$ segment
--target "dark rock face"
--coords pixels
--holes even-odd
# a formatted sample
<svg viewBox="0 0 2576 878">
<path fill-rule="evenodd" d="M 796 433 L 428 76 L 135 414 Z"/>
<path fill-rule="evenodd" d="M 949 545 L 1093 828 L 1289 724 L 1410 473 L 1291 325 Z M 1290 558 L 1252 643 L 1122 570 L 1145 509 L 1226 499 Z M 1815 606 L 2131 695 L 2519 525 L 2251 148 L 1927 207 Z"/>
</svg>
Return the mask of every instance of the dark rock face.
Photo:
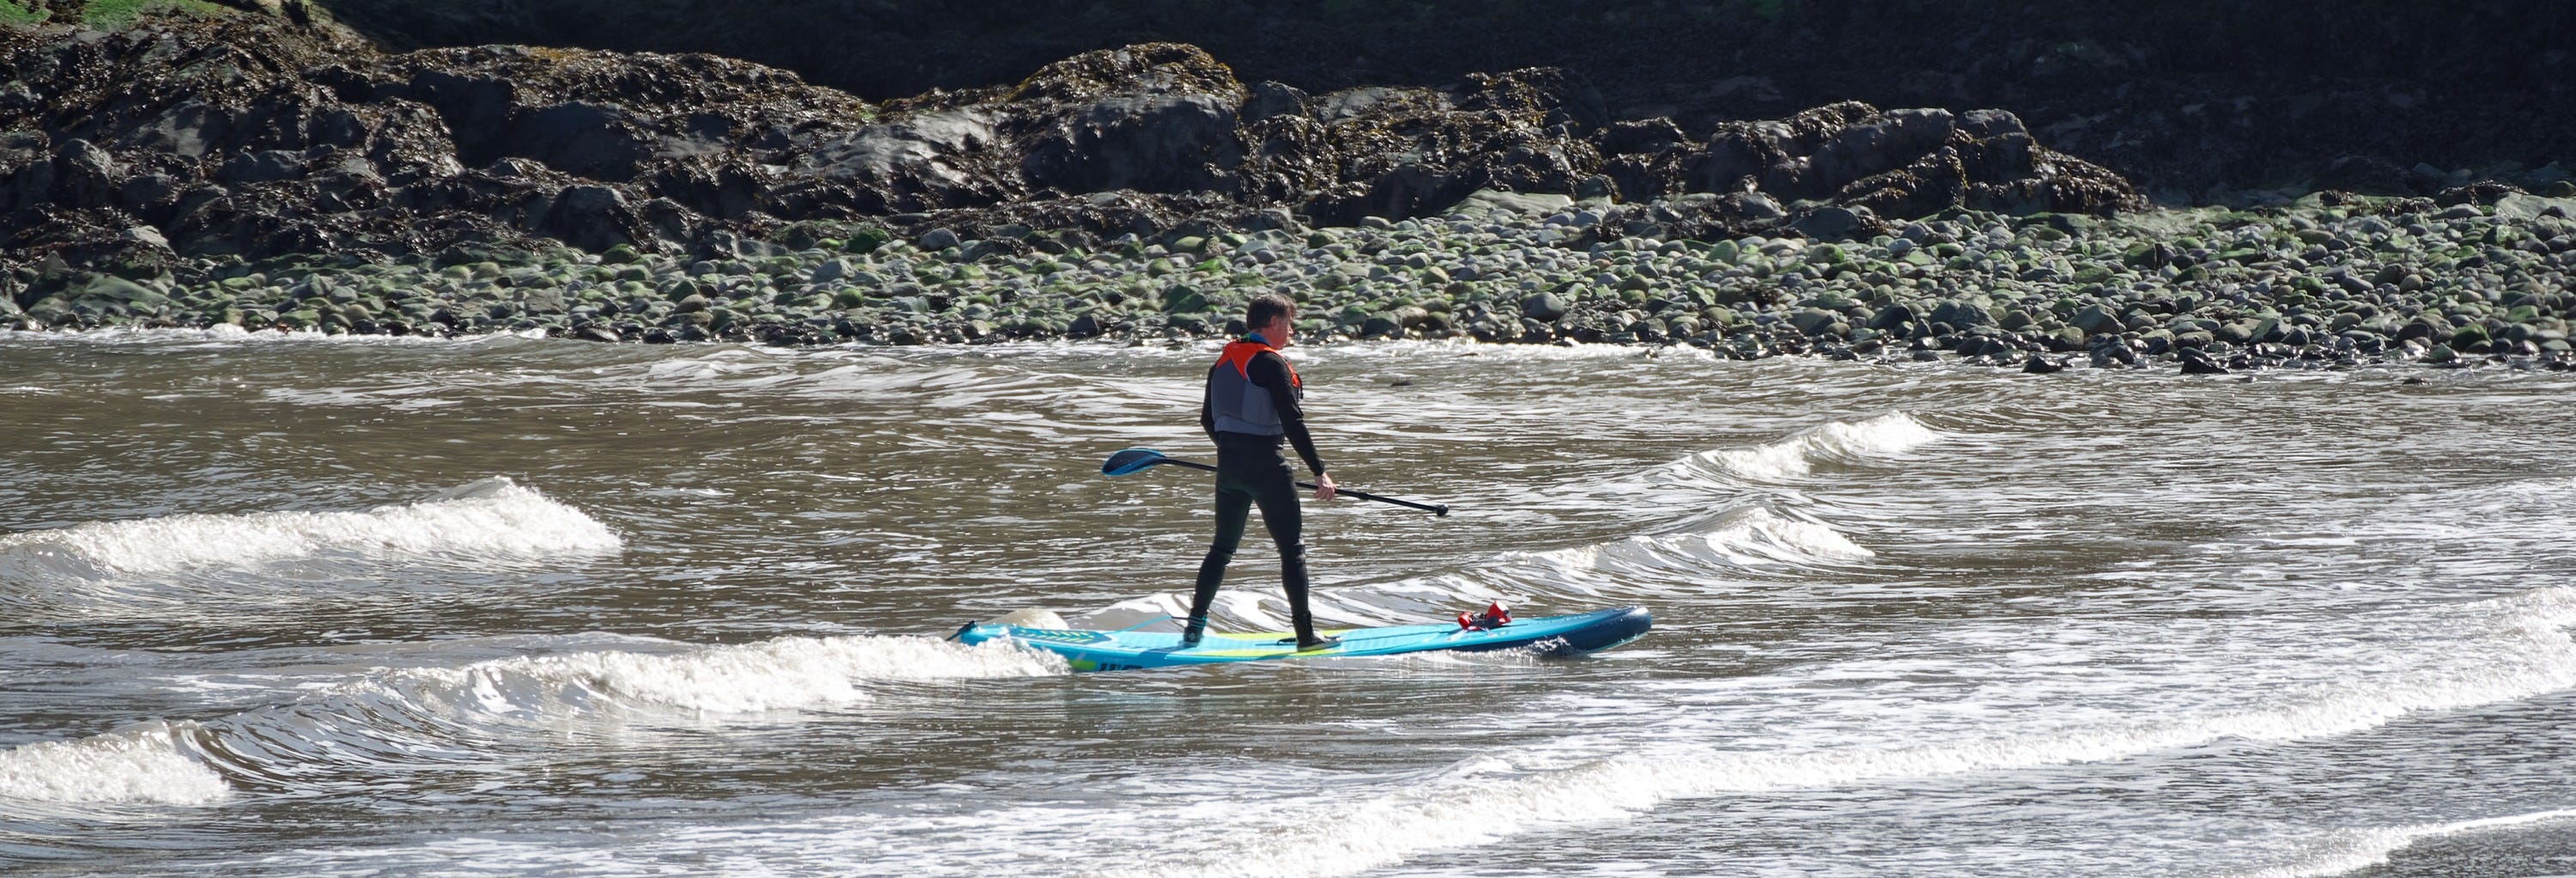
<svg viewBox="0 0 2576 878">
<path fill-rule="evenodd" d="M 1237 114 L 1246 94 L 1225 67 L 1194 47 L 1172 44 L 1149 44 L 1080 55 L 1042 68 L 1008 94 L 1008 102 L 1025 110 L 1012 114 L 1022 184 L 1032 191 L 1092 192 L 1119 189 L 1158 192 L 1237 189 L 1232 174 L 1245 158 Z"/>
<path fill-rule="evenodd" d="M 1557 69 L 1478 74 L 1447 88 L 1363 88 L 1314 97 L 1277 82 L 1243 86 L 1227 67 L 1191 45 L 1153 43 L 1089 52 L 1046 65 L 1014 86 L 929 94 L 877 106 L 760 65 L 714 57 L 495 46 L 382 54 L 363 44 L 247 17 L 176 21 L 107 34 L 55 27 L 0 30 L 0 62 L 27 87 L 0 96 L 0 175 L 10 182 L 0 260 L 31 267 L 51 253 L 75 269 L 112 265 L 160 272 L 176 259 L 351 252 L 417 256 L 464 243 L 551 237 L 587 250 L 715 251 L 795 222 L 876 219 L 915 237 L 943 225 L 958 239 L 1015 241 L 1031 230 L 1200 234 L 1218 225 L 1250 229 L 1426 215 L 1481 189 L 1685 201 L 1681 207 L 1625 207 L 1599 235 L 1704 236 L 1751 230 L 1841 239 L 1949 208 L 2102 213 L 2144 206 L 2118 175 L 2040 146 L 2018 119 L 2002 111 L 1888 110 L 1846 101 L 1773 121 L 1730 122 L 1696 136 L 1671 119 L 1613 120 L 1595 88 Z"/>
<path fill-rule="evenodd" d="M 343 19 L 399 47 L 525 42 L 635 51 L 709 52 L 795 70 L 812 81 L 876 98 L 1006 83 L 1063 56 L 1150 39 L 1194 44 L 1227 61 L 1245 81 L 1278 80 L 1318 94 L 1379 84 L 1453 82 L 1471 73 L 1555 64 L 1598 83 L 1606 116 L 1671 116 L 1695 134 L 1720 121 L 1774 118 L 1849 98 L 1880 105 L 2010 108 L 2053 147 L 2094 160 L 2171 195 L 2199 196 L 2217 184 L 2245 187 L 2316 178 L 2315 187 L 2429 196 L 2454 183 L 2404 171 L 2423 161 L 2448 169 L 2569 160 L 2576 116 L 2533 110 L 2576 103 L 2576 53 L 2567 52 L 2576 6 L 2553 0 L 2491 0 L 2446 4 L 2355 4 L 2300 0 L 2253 3 L 2195 0 L 2151 4 L 1923 3 L 1918 0 L 1613 2 L 1566 7 L 1446 0 L 1411 3 L 1315 3 L 1308 0 L 1244 0 L 1221 4 L 1125 0 L 1059 4 L 895 3 L 741 0 L 713 15 L 705 4 L 640 4 L 618 0 L 319 0 Z M 2396 175 L 2324 180 L 2330 165 L 2400 170 Z"/>
</svg>

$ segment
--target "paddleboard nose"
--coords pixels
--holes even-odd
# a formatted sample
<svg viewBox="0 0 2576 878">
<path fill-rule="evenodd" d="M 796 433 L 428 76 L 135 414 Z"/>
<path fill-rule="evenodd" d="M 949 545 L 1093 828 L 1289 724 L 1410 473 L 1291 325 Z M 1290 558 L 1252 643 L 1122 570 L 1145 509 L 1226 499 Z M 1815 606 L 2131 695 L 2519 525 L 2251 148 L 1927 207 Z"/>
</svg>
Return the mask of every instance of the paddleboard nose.
<svg viewBox="0 0 2576 878">
<path fill-rule="evenodd" d="M 1565 634 L 1569 650 L 1576 652 L 1591 652 L 1611 648 L 1639 638 L 1651 629 L 1651 614 L 1645 607 L 1623 607 L 1602 611 L 1607 618 Z"/>
</svg>

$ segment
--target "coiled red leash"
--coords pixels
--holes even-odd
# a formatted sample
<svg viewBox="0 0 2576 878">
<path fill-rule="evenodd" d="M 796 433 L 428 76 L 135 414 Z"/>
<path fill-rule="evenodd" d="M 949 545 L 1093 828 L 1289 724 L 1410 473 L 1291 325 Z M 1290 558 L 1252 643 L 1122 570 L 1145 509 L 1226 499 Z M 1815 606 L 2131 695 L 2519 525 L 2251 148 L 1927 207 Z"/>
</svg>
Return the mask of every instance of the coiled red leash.
<svg viewBox="0 0 2576 878">
<path fill-rule="evenodd" d="M 1472 614 L 1462 611 L 1455 619 L 1462 629 L 1474 631 L 1493 630 L 1510 624 L 1511 620 L 1507 606 L 1498 601 L 1490 604 L 1483 612 Z"/>
</svg>

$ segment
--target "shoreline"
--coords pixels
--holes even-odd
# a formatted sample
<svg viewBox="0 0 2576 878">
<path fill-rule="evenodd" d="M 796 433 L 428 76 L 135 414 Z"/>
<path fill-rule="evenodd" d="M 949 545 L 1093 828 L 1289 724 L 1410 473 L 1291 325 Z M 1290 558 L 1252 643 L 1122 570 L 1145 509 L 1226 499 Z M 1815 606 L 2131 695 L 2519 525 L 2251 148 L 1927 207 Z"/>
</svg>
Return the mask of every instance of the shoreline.
<svg viewBox="0 0 2576 878">
<path fill-rule="evenodd" d="M 1860 242 L 1750 236 L 1709 242 L 1614 236 L 1641 214 L 1687 207 L 1480 191 L 1433 219 L 1098 241 L 1040 231 L 973 241 L 937 228 L 904 242 L 878 226 L 846 225 L 843 237 L 789 242 L 738 240 L 733 258 L 694 260 L 631 251 L 486 251 L 487 259 L 315 265 L 283 260 L 218 268 L 204 282 L 134 281 L 103 275 L 23 307 L 0 301 L 0 326 L 23 330 L 231 326 L 333 334 L 446 336 L 523 332 L 597 341 L 900 345 L 1064 339 L 1141 343 L 1224 337 L 1251 293 L 1277 290 L 1299 300 L 1304 341 L 1459 338 L 1500 343 L 1686 344 L 1737 360 L 1799 354 L 1840 359 L 1946 359 L 2048 372 L 2072 362 L 2201 372 L 2413 362 L 2445 366 L 2478 360 L 2559 369 L 2576 365 L 2566 334 L 2576 298 L 2576 201 L 2508 193 L 2484 206 L 2318 193 L 2278 207 L 2170 209 L 2106 218 L 1951 211 Z"/>
</svg>

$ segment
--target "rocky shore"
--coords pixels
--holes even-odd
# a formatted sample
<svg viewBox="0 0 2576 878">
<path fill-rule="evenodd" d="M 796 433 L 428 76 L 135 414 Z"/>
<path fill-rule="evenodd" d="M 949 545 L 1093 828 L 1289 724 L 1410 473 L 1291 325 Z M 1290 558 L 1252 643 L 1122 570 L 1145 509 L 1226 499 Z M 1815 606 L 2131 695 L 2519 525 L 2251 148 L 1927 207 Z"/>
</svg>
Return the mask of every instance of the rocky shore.
<svg viewBox="0 0 2576 878">
<path fill-rule="evenodd" d="M 2576 115 L 2538 110 L 2576 103 L 2576 6 L 2550 0 L 2480 0 L 2435 4 L 2188 0 L 2143 4 L 1888 0 L 1604 0 L 1574 4 L 1447 0 L 1383 2 L 1104 0 L 1038 4 L 739 0 L 721 5 L 592 0 L 309 0 L 384 45 L 415 48 L 519 42 L 627 51 L 706 52 L 796 71 L 809 81 L 877 99 L 1014 82 L 1043 65 L 1093 48 L 1147 42 L 1187 42 L 1226 62 L 1243 81 L 1278 80 L 1318 93 L 1385 84 L 1451 82 L 1473 73 L 1552 65 L 1584 76 L 1612 118 L 1670 117 L 1693 133 L 1727 120 L 1779 118 L 1844 99 L 1886 106 L 2008 107 L 2052 147 L 2113 169 L 2168 204 L 2234 203 L 2230 190 L 2292 188 L 2424 196 L 2476 179 L 2575 163 Z"/>
<path fill-rule="evenodd" d="M 1239 306 L 1256 291 L 1282 291 L 1304 303 L 1300 331 L 1314 341 L 1401 338 L 1693 346 L 1738 359 L 1800 353 L 1842 359 L 1941 360 L 2049 371 L 2071 365 L 2215 372 L 2269 367 L 2333 368 L 2385 361 L 2562 369 L 2576 364 L 2567 335 L 2576 263 L 2576 200 L 2509 194 L 2488 205 L 2323 196 L 2276 209 L 2161 211 L 2110 218 L 1953 211 L 1862 239 L 1836 242 L 1756 235 L 1705 242 L 1601 234 L 1634 217 L 1689 213 L 1693 200 L 1639 206 L 1483 191 L 1430 218 L 1142 238 L 1008 228 L 971 240 L 944 226 L 901 239 L 879 226 L 851 226 L 833 238 L 734 241 L 734 255 L 703 259 L 641 253 L 632 249 L 495 251 L 492 259 L 386 263 L 234 265 L 205 285 L 148 285 L 104 275 L 4 316 L 22 328 L 132 325 L 440 335 L 527 331 L 600 341 L 903 345 L 1064 338 L 1151 344 L 1239 332 Z"/>
<path fill-rule="evenodd" d="M 42 331 L 128 325 L 434 335 L 532 330 L 599 341 L 914 344 L 1057 338 L 1150 342 L 1221 335 L 1246 296 L 1278 290 L 1301 300 L 1311 337 L 1694 345 L 1729 355 L 1964 360 L 2032 369 L 2166 364 L 2190 371 L 2402 361 L 2565 366 L 2576 187 L 2561 176 L 2455 186 L 2430 197 L 2365 197 L 2334 190 L 2260 209 L 2152 209 L 2127 179 L 2044 146 L 2014 113 L 1883 108 L 1852 101 L 1688 131 L 1669 118 L 1614 119 L 1580 77 L 1547 68 L 1474 75 L 1449 88 L 1367 87 L 1316 95 L 1276 82 L 1245 83 L 1194 46 L 1150 43 L 1087 53 L 1047 65 L 1017 84 L 871 103 L 776 70 L 725 58 L 499 46 L 386 53 L 322 23 L 244 13 L 183 16 L 107 32 L 53 24 L 0 27 L 1 326 Z"/>
<path fill-rule="evenodd" d="M 1015 85 L 872 104 L 782 71 L 724 58 L 495 46 L 383 54 L 337 35 L 246 18 L 180 19 L 110 33 L 63 27 L 0 29 L 10 82 L 0 89 L 0 168 L 10 171 L 4 261 L 49 254 L 121 275 L 190 269 L 189 260 L 342 253 L 413 257 L 461 243 L 517 244 L 544 238 L 597 253 L 618 245 L 665 253 L 707 252 L 799 222 L 874 219 L 907 232 L 963 224 L 1082 231 L 1099 237 L 1301 221 L 1327 226 L 1423 216 L 1483 187 L 1643 201 L 1695 193 L 1723 196 L 1691 213 L 1692 234 L 1794 227 L 1835 235 L 1948 208 L 2105 213 L 2146 204 L 2123 178 L 2046 148 L 2011 113 L 1830 104 L 1777 120 L 1734 121 L 1692 134 L 1668 119 L 1613 120 L 1581 81 L 1551 68 L 1480 74 L 1447 88 L 1361 88 L 1314 96 L 1278 82 L 1239 83 L 1219 61 L 1186 44 L 1144 44 L 1087 53 L 1046 65 Z M 55 279 L 12 272 L 0 282 L 37 286 Z"/>
</svg>

